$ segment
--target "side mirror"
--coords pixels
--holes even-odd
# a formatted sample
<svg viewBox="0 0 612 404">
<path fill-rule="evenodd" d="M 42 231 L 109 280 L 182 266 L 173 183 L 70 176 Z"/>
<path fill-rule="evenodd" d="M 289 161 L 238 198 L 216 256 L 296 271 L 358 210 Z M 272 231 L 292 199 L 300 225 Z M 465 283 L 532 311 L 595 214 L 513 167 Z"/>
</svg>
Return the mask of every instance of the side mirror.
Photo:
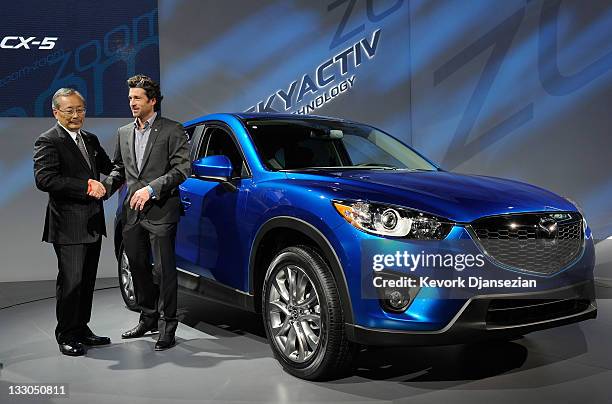
<svg viewBox="0 0 612 404">
<path fill-rule="evenodd" d="M 195 176 L 207 180 L 215 180 L 221 182 L 226 182 L 231 179 L 232 165 L 228 157 L 224 155 L 215 155 L 201 158 L 193 162 L 192 171 Z"/>
</svg>

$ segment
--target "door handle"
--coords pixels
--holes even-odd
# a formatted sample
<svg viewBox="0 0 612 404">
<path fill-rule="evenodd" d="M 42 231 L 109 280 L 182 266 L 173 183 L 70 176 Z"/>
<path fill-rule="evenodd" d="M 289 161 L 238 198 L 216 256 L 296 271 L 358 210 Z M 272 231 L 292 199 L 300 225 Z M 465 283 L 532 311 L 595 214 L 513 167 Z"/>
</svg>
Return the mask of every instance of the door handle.
<svg viewBox="0 0 612 404">
<path fill-rule="evenodd" d="M 181 203 L 183 206 L 184 210 L 186 210 L 190 208 L 191 204 L 190 198 L 184 197 L 182 198 L 181 199 Z"/>
</svg>

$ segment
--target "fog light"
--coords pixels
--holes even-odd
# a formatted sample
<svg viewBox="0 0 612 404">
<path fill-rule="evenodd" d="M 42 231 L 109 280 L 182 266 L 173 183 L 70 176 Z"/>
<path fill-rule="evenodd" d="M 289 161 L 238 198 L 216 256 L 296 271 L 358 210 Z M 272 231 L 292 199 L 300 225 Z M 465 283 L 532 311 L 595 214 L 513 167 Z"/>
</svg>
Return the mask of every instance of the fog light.
<svg viewBox="0 0 612 404">
<path fill-rule="evenodd" d="M 392 271 L 380 271 L 373 274 L 378 281 L 374 283 L 379 303 L 383 310 L 390 313 L 401 313 L 405 312 L 416 297 L 420 290 L 419 286 L 411 287 L 407 286 L 412 282 L 408 282 L 410 276 L 404 273 Z"/>
<path fill-rule="evenodd" d="M 396 312 L 398 313 L 402 312 L 406 310 L 410 302 L 410 297 L 409 293 L 396 289 L 390 290 L 385 290 L 385 299 L 382 299 L 383 307 L 386 311 Z"/>
</svg>

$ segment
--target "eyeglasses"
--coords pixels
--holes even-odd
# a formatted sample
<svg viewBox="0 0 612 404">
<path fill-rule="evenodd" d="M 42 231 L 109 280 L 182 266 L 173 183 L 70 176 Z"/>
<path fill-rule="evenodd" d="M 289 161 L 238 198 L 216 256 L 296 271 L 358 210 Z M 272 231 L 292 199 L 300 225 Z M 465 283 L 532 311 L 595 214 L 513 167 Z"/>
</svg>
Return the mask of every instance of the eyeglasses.
<svg viewBox="0 0 612 404">
<path fill-rule="evenodd" d="M 84 115 L 86 111 L 86 108 L 80 108 L 76 109 L 68 109 L 66 110 L 56 109 L 63 114 L 68 116 L 72 116 L 76 113 L 78 115 Z"/>
</svg>

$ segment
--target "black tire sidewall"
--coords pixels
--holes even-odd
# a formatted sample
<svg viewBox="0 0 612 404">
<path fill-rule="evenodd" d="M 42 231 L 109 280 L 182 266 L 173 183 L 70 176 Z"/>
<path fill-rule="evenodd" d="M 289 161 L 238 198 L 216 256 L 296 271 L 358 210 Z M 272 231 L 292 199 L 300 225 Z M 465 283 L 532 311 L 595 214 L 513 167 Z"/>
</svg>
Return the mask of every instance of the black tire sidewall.
<svg viewBox="0 0 612 404">
<path fill-rule="evenodd" d="M 273 260 L 269 267 L 264 280 L 264 289 L 262 295 L 262 313 L 264 321 L 264 327 L 275 357 L 282 363 L 284 368 L 291 373 L 300 377 L 307 377 L 319 372 L 322 363 L 328 354 L 327 350 L 330 328 L 329 307 L 328 302 L 330 297 L 323 286 L 323 280 L 319 277 L 325 276 L 315 269 L 310 261 L 318 264 L 320 270 L 329 270 L 324 262 L 307 250 L 299 247 L 290 247 L 281 251 Z M 300 267 L 310 279 L 319 298 L 321 321 L 321 331 L 319 343 L 317 350 L 309 360 L 303 363 L 297 363 L 287 359 L 283 353 L 279 351 L 269 328 L 269 317 L 267 309 L 267 304 L 271 286 L 270 280 L 283 268 L 293 264 Z M 331 276 L 331 272 L 326 275 Z"/>
</svg>

